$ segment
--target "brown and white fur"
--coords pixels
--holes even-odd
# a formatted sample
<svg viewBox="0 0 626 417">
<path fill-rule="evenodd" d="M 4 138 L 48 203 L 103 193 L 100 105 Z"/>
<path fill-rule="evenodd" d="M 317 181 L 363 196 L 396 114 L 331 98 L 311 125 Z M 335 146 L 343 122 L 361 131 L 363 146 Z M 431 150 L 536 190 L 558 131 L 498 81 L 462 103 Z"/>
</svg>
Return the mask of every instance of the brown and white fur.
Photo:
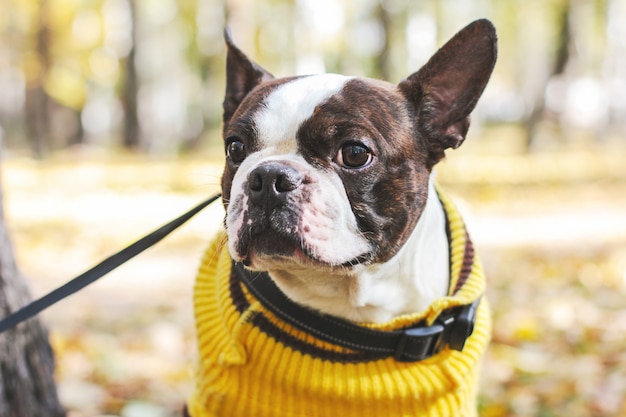
<svg viewBox="0 0 626 417">
<path fill-rule="evenodd" d="M 386 322 L 397 316 L 422 311 L 436 299 L 446 295 L 449 283 L 449 254 L 443 210 L 433 187 L 432 170 L 447 149 L 461 146 L 469 126 L 469 117 L 489 78 L 496 60 L 496 37 L 494 27 L 487 20 L 479 20 L 467 26 L 438 51 L 423 68 L 396 85 L 381 81 L 332 74 L 276 78 L 246 57 L 227 36 L 227 86 L 224 104 L 224 134 L 226 162 L 222 183 L 230 255 L 253 271 L 266 271 L 284 293 L 295 302 L 322 312 L 358 322 Z"/>
</svg>

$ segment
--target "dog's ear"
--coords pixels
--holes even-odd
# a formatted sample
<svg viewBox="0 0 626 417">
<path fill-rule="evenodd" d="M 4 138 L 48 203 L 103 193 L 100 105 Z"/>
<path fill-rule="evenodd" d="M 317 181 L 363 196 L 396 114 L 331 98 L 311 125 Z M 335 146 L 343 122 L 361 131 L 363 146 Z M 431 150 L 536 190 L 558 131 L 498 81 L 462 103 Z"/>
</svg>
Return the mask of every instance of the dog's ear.
<svg viewBox="0 0 626 417">
<path fill-rule="evenodd" d="M 497 50 L 497 41 L 495 29 L 491 22 L 483 19 L 473 22 L 460 31 L 450 40 L 417 72 L 413 74 L 399 84 L 400 89 L 414 107 L 418 129 L 427 141 L 433 165 L 443 157 L 445 149 L 459 147 L 464 140 L 469 126 L 469 117 L 485 87 L 496 62 Z"/>
<path fill-rule="evenodd" d="M 252 89 L 263 82 L 273 79 L 273 75 L 249 59 L 234 43 L 229 28 L 225 28 L 224 36 L 227 47 L 226 74 L 226 89 L 225 98 L 223 104 L 223 117 L 224 125 L 226 125 L 242 101 Z"/>
</svg>

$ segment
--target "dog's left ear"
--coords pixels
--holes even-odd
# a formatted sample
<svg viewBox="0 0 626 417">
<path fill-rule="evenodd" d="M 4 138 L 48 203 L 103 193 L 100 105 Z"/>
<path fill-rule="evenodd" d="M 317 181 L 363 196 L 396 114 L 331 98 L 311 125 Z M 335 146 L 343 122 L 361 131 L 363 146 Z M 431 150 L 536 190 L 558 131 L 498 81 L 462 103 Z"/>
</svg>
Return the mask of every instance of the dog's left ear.
<svg viewBox="0 0 626 417">
<path fill-rule="evenodd" d="M 450 40 L 417 72 L 413 74 L 399 84 L 399 88 L 414 107 L 415 115 L 419 131 L 426 139 L 431 156 L 433 165 L 443 157 L 445 149 L 459 147 L 464 140 L 469 126 L 469 117 L 485 87 L 495 65 L 497 53 L 497 41 L 495 29 L 491 22 L 483 19 L 473 22 L 460 31 Z"/>
<path fill-rule="evenodd" d="M 248 58 L 234 43 L 229 28 L 225 28 L 224 36 L 227 47 L 226 74 L 226 92 L 223 104 L 223 117 L 225 127 L 234 113 L 243 100 L 254 87 L 266 81 L 274 79 L 273 75 Z"/>
</svg>

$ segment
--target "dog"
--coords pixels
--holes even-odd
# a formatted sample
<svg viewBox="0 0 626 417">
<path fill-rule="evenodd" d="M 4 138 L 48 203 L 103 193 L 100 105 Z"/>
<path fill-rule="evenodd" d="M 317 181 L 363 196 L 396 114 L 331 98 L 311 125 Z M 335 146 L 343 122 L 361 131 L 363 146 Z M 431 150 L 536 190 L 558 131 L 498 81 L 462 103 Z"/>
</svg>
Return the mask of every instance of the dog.
<svg viewBox="0 0 626 417">
<path fill-rule="evenodd" d="M 194 299 L 199 355 L 195 389 L 184 412 L 191 417 L 220 416 L 475 416 L 478 363 L 490 338 L 490 323 L 482 269 L 459 213 L 434 183 L 432 171 L 447 149 L 460 147 L 467 134 L 470 115 L 486 85 L 496 62 L 497 42 L 494 26 L 487 20 L 477 20 L 458 32 L 419 70 L 396 85 L 372 79 L 329 74 L 276 78 L 249 58 L 235 45 L 227 31 L 227 77 L 223 119 L 223 131 L 226 160 L 221 185 L 226 213 L 224 230 L 214 239 L 203 260 L 194 289 Z"/>
</svg>

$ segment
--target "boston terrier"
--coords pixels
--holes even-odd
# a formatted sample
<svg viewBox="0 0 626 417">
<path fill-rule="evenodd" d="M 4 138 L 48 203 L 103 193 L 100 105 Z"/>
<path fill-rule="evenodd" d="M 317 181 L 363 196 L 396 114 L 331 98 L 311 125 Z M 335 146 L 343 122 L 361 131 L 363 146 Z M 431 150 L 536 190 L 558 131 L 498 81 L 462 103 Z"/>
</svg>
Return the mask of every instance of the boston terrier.
<svg viewBox="0 0 626 417">
<path fill-rule="evenodd" d="M 419 416 L 475 416 L 477 363 L 489 339 L 489 320 L 480 265 L 458 212 L 433 181 L 433 166 L 443 158 L 446 149 L 460 147 L 467 134 L 470 115 L 486 85 L 496 62 L 497 41 L 494 26 L 487 20 L 477 20 L 458 32 L 419 70 L 396 85 L 373 79 L 330 74 L 276 78 L 251 60 L 227 37 L 227 83 L 222 122 L 226 160 L 222 181 L 225 227 L 207 252 L 196 283 L 194 297 L 200 356 L 195 391 L 185 410 L 190 416 Z"/>
</svg>

